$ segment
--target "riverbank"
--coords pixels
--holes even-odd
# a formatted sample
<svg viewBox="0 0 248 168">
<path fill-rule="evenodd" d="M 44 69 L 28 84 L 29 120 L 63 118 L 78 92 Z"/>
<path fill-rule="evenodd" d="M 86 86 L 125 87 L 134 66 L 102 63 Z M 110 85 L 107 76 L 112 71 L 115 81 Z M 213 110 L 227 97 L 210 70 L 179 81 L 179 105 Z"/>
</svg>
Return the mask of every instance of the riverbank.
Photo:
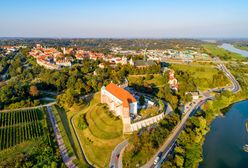
<svg viewBox="0 0 248 168">
<path fill-rule="evenodd" d="M 172 155 L 168 157 L 168 159 L 163 166 L 164 167 L 182 166 L 183 167 L 198 167 L 203 160 L 202 153 L 203 155 L 203 145 L 205 141 L 205 135 L 211 131 L 211 124 L 218 116 L 225 115 L 225 109 L 229 107 L 238 102 L 247 100 L 248 96 L 245 97 L 245 94 L 241 93 L 237 93 L 239 96 L 233 94 L 228 91 L 216 96 L 216 99 L 208 102 L 204 105 L 202 109 L 197 112 L 195 116 L 192 117 L 187 121 L 185 130 L 181 133 L 177 141 L 177 146 L 174 151 Z"/>
<path fill-rule="evenodd" d="M 203 145 L 203 162 L 200 163 L 199 168 L 226 167 L 235 167 L 240 168 L 247 167 L 248 165 L 247 161 L 248 157 L 247 153 L 244 152 L 243 147 L 248 142 L 248 136 L 245 125 L 248 117 L 248 114 L 246 110 L 248 106 L 248 100 L 245 101 L 237 102 L 224 110 L 225 117 L 218 117 L 214 119 L 211 125 L 211 131 L 206 135 L 206 139 Z"/>
<path fill-rule="evenodd" d="M 234 45 L 227 43 L 223 43 L 223 44 L 219 46 L 219 47 L 229 51 L 232 52 L 239 54 L 245 57 L 248 57 L 248 51 L 238 48 L 237 49 Z"/>
<path fill-rule="evenodd" d="M 177 141 L 177 145 L 172 155 L 169 156 L 167 160 L 162 167 L 198 167 L 199 163 L 203 160 L 202 156 L 203 150 L 203 145 L 205 141 L 205 136 L 210 130 L 210 126 L 213 121 L 219 116 L 224 114 L 227 108 L 228 107 L 237 102 L 242 101 L 248 99 L 248 76 L 244 74 L 248 74 L 248 67 L 242 64 L 238 64 L 234 62 L 230 62 L 227 67 L 231 72 L 235 78 L 239 83 L 242 89 L 241 91 L 234 94 L 229 91 L 226 91 L 220 94 L 217 93 L 215 100 L 209 101 L 193 116 L 187 121 L 185 130 L 183 130 L 179 136 Z"/>
</svg>

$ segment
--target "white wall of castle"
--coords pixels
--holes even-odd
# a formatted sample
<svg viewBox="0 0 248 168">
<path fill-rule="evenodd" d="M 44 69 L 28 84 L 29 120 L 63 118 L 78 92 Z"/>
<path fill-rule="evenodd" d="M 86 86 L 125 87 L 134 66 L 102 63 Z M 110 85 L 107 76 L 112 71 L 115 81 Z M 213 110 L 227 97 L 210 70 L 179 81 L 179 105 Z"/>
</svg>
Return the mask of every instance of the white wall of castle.
<svg viewBox="0 0 248 168">
<path fill-rule="evenodd" d="M 122 118 L 122 109 L 123 111 L 122 101 L 117 98 L 105 89 L 102 88 L 101 91 L 101 102 L 103 103 L 107 103 L 111 111 L 115 111 L 115 115 L 117 116 L 121 116 Z M 106 98 L 104 99 L 109 99 L 107 100 L 102 100 L 105 98 L 102 97 L 106 96 Z"/>
<path fill-rule="evenodd" d="M 114 113 L 118 116 L 121 116 L 123 122 L 124 132 L 124 133 L 128 133 L 139 130 L 140 129 L 144 127 L 146 127 L 152 124 L 157 123 L 164 118 L 165 114 L 164 112 L 161 113 L 157 115 L 140 121 L 133 123 L 131 123 L 131 118 L 129 117 L 124 118 L 122 115 L 123 110 L 125 110 L 122 105 L 122 101 L 117 98 L 109 92 L 104 88 L 102 88 L 101 91 L 101 102 L 103 103 L 107 103 L 110 109 L 111 110 L 116 112 Z M 137 102 L 133 102 L 135 103 L 130 103 L 130 113 L 134 114 L 135 116 L 137 113 Z"/>
<path fill-rule="evenodd" d="M 164 118 L 165 115 L 163 111 L 161 114 L 145 119 L 131 124 L 131 132 L 136 131 L 142 128 L 142 127 L 146 127 L 152 124 L 157 123 Z"/>
</svg>

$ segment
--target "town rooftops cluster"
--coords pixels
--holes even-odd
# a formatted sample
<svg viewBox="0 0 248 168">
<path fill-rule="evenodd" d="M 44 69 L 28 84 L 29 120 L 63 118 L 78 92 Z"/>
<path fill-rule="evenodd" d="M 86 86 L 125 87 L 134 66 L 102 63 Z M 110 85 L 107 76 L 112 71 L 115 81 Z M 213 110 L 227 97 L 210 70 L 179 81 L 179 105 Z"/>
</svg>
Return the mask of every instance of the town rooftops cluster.
<svg viewBox="0 0 248 168">
<path fill-rule="evenodd" d="M 25 48 L 25 46 L 0 46 L 1 49 L 5 50 L 5 54 L 7 55 L 11 53 L 12 52 L 14 52 L 20 49 L 21 48 Z"/>
<path fill-rule="evenodd" d="M 36 58 L 38 64 L 45 67 L 49 69 L 60 69 L 61 66 L 71 66 L 71 62 L 66 57 L 65 58 L 63 53 L 54 48 L 48 48 L 44 47 L 44 49 L 40 44 L 36 44 L 36 47 L 35 47 L 31 50 L 29 54 L 34 57 Z"/>
</svg>

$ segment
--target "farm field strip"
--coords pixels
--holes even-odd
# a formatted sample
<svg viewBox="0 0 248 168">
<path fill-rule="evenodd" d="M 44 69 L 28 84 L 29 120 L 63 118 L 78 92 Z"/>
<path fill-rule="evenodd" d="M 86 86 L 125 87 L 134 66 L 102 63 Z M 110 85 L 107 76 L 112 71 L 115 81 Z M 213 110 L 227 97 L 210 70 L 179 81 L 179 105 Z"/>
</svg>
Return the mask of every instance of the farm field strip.
<svg viewBox="0 0 248 168">
<path fill-rule="evenodd" d="M 46 122 L 44 122 L 45 117 L 42 116 L 46 116 L 45 113 L 44 109 L 32 109 L 30 110 L 17 111 L 9 112 L 1 112 L 0 115 L 0 150 L 6 149 L 21 143 L 28 140 L 42 136 L 44 133 L 43 127 Z"/>
</svg>

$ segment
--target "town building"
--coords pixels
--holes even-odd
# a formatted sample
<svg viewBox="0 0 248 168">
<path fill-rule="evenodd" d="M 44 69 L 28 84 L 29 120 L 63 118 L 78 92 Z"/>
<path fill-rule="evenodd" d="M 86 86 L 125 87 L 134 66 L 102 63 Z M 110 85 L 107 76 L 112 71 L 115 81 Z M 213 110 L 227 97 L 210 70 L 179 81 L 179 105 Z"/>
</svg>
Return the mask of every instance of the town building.
<svg viewBox="0 0 248 168">
<path fill-rule="evenodd" d="M 193 92 L 188 92 L 185 94 L 191 94 L 193 100 L 198 100 L 200 96 L 200 93 L 197 91 Z"/>
<path fill-rule="evenodd" d="M 45 67 L 45 68 L 53 70 L 55 69 L 58 70 L 62 67 L 64 66 L 71 67 L 71 61 L 65 58 L 64 54 L 57 50 L 58 49 L 53 48 L 49 48 L 43 47 L 39 44 L 36 44 L 36 48 L 35 46 L 29 53 L 29 55 L 34 56 L 32 57 L 36 58 L 37 64 L 38 64 Z"/>
<path fill-rule="evenodd" d="M 178 91 L 179 85 L 177 79 L 175 77 L 174 72 L 175 74 L 174 70 L 171 70 L 170 68 L 168 75 L 168 79 L 169 79 L 168 83 L 169 83 L 171 89 L 175 91 Z"/>
</svg>

